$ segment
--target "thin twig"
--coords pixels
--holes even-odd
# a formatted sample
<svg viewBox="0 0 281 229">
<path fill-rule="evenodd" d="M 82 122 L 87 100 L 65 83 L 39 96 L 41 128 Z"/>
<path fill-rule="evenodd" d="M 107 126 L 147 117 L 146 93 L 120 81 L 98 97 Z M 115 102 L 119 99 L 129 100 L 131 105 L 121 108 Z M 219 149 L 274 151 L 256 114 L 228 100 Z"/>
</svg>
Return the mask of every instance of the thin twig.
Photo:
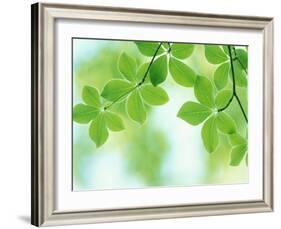
<svg viewBox="0 0 281 229">
<path fill-rule="evenodd" d="M 248 72 L 246 68 L 242 63 L 238 56 L 237 55 L 235 47 L 233 47 L 233 52 L 234 50 L 235 57 L 240 65 L 241 65 L 242 69 L 244 70 L 247 75 L 248 73 Z"/>
<path fill-rule="evenodd" d="M 146 71 L 142 80 L 140 81 L 139 86 L 145 82 L 146 78 L 148 75 L 149 69 L 150 71 L 151 66 L 154 61 L 154 59 L 155 59 L 158 52 L 162 44 L 162 42 L 160 42 L 159 45 L 156 50 L 152 58 Z"/>
<path fill-rule="evenodd" d="M 234 70 L 233 61 L 230 45 L 228 45 L 228 49 L 230 60 L 232 80 L 233 82 L 232 91 L 232 95 L 227 104 L 222 108 L 217 111 L 220 112 L 226 109 L 231 103 L 234 97 L 236 99 L 240 108 L 247 123 L 248 123 L 248 119 L 245 111 L 243 107 L 240 99 L 236 91 L 235 74 Z"/>
<path fill-rule="evenodd" d="M 108 105 L 104 107 L 104 110 L 107 110 L 108 109 L 117 102 L 121 99 L 123 98 L 140 86 L 144 83 L 148 75 L 150 69 L 154 60 L 155 59 L 160 48 L 162 44 L 162 42 L 160 42 L 153 56 L 145 73 L 141 81 L 135 86 L 131 89 L 115 99 L 113 102 Z"/>
</svg>

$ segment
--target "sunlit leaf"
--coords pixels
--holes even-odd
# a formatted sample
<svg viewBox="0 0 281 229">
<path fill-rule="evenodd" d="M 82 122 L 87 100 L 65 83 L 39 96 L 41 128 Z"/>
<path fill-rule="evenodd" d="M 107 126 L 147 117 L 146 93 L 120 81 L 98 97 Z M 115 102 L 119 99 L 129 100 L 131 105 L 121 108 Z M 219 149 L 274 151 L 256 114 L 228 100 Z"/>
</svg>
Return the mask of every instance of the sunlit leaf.
<svg viewBox="0 0 281 229">
<path fill-rule="evenodd" d="M 148 68 L 150 63 L 145 63 L 143 64 L 138 68 L 136 76 L 138 81 L 140 81 L 144 78 L 145 74 L 147 74 L 146 79 L 146 83 L 148 78 L 149 80 L 149 73 Z"/>
<path fill-rule="evenodd" d="M 100 111 L 95 107 L 87 105 L 82 104 L 78 104 L 74 106 L 73 111 L 73 120 L 78 123 L 83 123 L 81 124 L 87 123 L 96 118 L 96 117 Z"/>
<path fill-rule="evenodd" d="M 166 49 L 166 50 L 169 49 L 170 46 L 168 42 L 164 42 L 166 43 L 162 43 L 162 47 Z"/>
<path fill-rule="evenodd" d="M 230 165 L 233 166 L 238 166 L 242 160 L 245 155 L 245 154 L 247 150 L 247 145 L 245 144 L 241 144 L 243 145 L 238 145 L 232 148 L 231 154 Z"/>
<path fill-rule="evenodd" d="M 135 42 L 135 43 L 137 46 L 139 50 L 143 55 L 148 56 L 153 56 L 155 53 L 159 45 L 159 43 L 155 42 Z M 163 53 L 164 49 L 163 51 L 162 47 L 158 50 L 157 55 L 158 55 L 162 53 Z"/>
<path fill-rule="evenodd" d="M 229 53 L 228 46 L 226 45 L 222 45 L 223 49 L 225 53 L 225 54 L 229 55 Z"/>
<path fill-rule="evenodd" d="M 247 52 L 243 49 L 236 49 L 236 54 L 243 67 L 243 68 L 247 69 L 248 67 L 248 56 Z"/>
<path fill-rule="evenodd" d="M 213 87 L 210 80 L 205 77 L 199 76 L 198 75 L 194 85 L 194 92 L 196 97 L 199 102 L 209 107 L 214 107 L 214 92 Z"/>
<path fill-rule="evenodd" d="M 219 64 L 228 60 L 228 58 L 224 51 L 223 51 L 219 45 L 205 45 L 205 55 L 208 61 L 209 62 L 213 64 Z"/>
<path fill-rule="evenodd" d="M 101 94 L 101 96 L 110 101 L 113 101 L 119 98 L 124 96 L 134 88 L 134 84 L 126 80 L 115 79 L 110 81 L 105 85 L 105 86 Z"/>
<path fill-rule="evenodd" d="M 233 133 L 233 134 L 228 135 L 228 137 L 230 141 L 231 145 L 235 146 L 238 145 L 246 144 L 247 143 L 246 139 L 241 136 L 241 135 L 237 133 Z"/>
<path fill-rule="evenodd" d="M 231 153 L 231 156 L 230 165 L 235 166 L 239 165 L 244 156 L 246 151 L 247 151 L 247 139 L 243 138 L 240 134 L 236 133 L 232 133 L 234 134 L 228 135 L 231 145 L 233 146 Z M 247 155 L 246 160 L 246 165 L 248 165 L 248 161 Z"/>
<path fill-rule="evenodd" d="M 219 112 L 216 117 L 216 121 L 217 127 L 221 132 L 228 134 L 232 134 L 236 132 L 236 125 L 234 121 L 231 116 L 224 112 Z"/>
<path fill-rule="evenodd" d="M 141 124 L 142 124 L 145 122 L 146 118 L 146 112 L 145 107 L 143 103 L 142 99 L 138 90 L 134 90 L 130 95 L 127 101 L 127 112 L 130 118 L 135 121 Z"/>
<path fill-rule="evenodd" d="M 150 69 L 150 80 L 153 85 L 156 86 L 161 83 L 165 81 L 167 76 L 167 57 L 166 55 L 162 55 L 154 61 Z"/>
<path fill-rule="evenodd" d="M 108 137 L 108 131 L 106 125 L 104 114 L 100 113 L 94 121 L 92 121 L 89 130 L 89 134 L 91 138 L 96 144 L 97 147 L 99 147 L 105 143 Z"/>
<path fill-rule="evenodd" d="M 222 89 L 223 88 L 227 85 L 229 72 L 229 63 L 223 63 L 225 64 L 221 64 L 215 71 L 214 76 L 214 82 L 218 90 Z"/>
<path fill-rule="evenodd" d="M 159 86 L 155 87 L 149 84 L 143 85 L 140 89 L 141 94 L 144 101 L 150 105 L 162 105 L 168 102 L 169 100 L 168 94 L 167 94 L 165 90 L 160 87 Z"/>
<path fill-rule="evenodd" d="M 112 131 L 120 131 L 124 129 L 125 128 L 122 120 L 117 114 L 116 114 L 108 111 L 107 110 L 104 114 L 107 127 Z"/>
<path fill-rule="evenodd" d="M 235 61 L 233 61 L 234 74 L 235 78 L 235 84 L 236 86 L 245 87 L 247 86 L 247 76 L 246 72 L 245 72 L 240 64 L 236 59 Z"/>
<path fill-rule="evenodd" d="M 136 63 L 134 59 L 124 52 L 123 52 L 120 56 L 118 64 L 119 70 L 124 76 L 124 77 L 130 81 L 134 82 L 136 79 Z"/>
<path fill-rule="evenodd" d="M 88 86 L 84 86 L 84 87 L 82 91 L 82 97 L 83 101 L 87 104 L 98 108 L 101 107 L 101 103 L 99 93 L 96 88 L 95 88 Z"/>
<path fill-rule="evenodd" d="M 175 43 L 171 45 L 171 54 L 175 57 L 180 59 L 184 59 L 190 56 L 192 53 L 194 49 L 194 45 L 192 44 L 187 44 Z"/>
<path fill-rule="evenodd" d="M 216 125 L 216 121 L 214 116 L 212 116 L 205 122 L 202 128 L 201 133 L 202 139 L 205 147 L 208 152 L 211 153 L 215 151 L 218 145 L 218 134 Z"/>
<path fill-rule="evenodd" d="M 233 93 L 232 94 L 232 90 L 223 90 L 221 91 L 216 95 L 215 99 L 215 103 L 218 109 L 225 108 L 226 106 L 229 102 L 231 98 Z"/>
<path fill-rule="evenodd" d="M 210 108 L 201 104 L 189 101 L 183 104 L 178 113 L 177 116 L 178 117 L 182 119 L 188 123 L 192 125 L 197 125 L 203 122 L 212 112 Z"/>
<path fill-rule="evenodd" d="M 169 61 L 169 69 L 172 76 L 175 81 L 179 84 L 186 87 L 191 87 L 193 86 L 196 79 L 196 76 L 193 70 L 188 66 L 182 62 L 176 59 L 171 57 Z"/>
</svg>

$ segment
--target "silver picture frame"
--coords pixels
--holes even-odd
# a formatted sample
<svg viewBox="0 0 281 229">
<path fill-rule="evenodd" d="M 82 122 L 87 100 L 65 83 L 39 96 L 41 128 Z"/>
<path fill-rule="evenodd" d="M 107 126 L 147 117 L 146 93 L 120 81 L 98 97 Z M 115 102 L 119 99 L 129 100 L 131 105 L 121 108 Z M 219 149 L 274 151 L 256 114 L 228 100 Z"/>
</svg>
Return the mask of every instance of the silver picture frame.
<svg viewBox="0 0 281 229">
<path fill-rule="evenodd" d="M 242 213 L 268 212 L 273 210 L 273 18 L 267 17 L 258 17 L 223 15 L 168 11 L 91 6 L 37 3 L 32 5 L 32 102 L 32 168 L 31 172 L 32 184 L 31 223 L 36 226 L 42 226 L 107 222 L 153 219 L 171 218 Z M 55 93 L 54 36 L 55 20 L 62 19 L 77 19 L 111 21 L 120 21 L 177 25 L 208 26 L 222 28 L 239 28 L 260 30 L 263 34 L 263 154 L 263 199 L 255 201 L 192 204 L 188 205 L 159 206 L 144 208 L 136 207 L 127 209 L 119 209 L 72 211 L 61 212 L 55 209 L 55 157 L 55 137 L 54 132 L 56 128 L 55 111 Z"/>
</svg>

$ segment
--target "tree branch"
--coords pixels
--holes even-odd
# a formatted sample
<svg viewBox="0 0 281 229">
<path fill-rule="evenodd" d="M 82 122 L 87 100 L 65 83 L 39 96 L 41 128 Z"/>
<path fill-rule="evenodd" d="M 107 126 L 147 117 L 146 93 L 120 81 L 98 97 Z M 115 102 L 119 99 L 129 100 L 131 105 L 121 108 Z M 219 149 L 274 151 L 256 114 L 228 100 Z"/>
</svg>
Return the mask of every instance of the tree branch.
<svg viewBox="0 0 281 229">
<path fill-rule="evenodd" d="M 236 99 L 240 108 L 242 112 L 246 122 L 248 123 L 248 119 L 245 111 L 243 107 L 240 99 L 238 95 L 237 94 L 236 90 L 235 75 L 233 64 L 233 60 L 230 45 L 228 45 L 228 50 L 230 58 L 231 72 L 233 84 L 232 88 L 232 95 L 230 99 L 226 105 L 222 108 L 217 111 L 220 112 L 226 109 L 231 103 L 234 97 Z"/>
<path fill-rule="evenodd" d="M 233 47 L 234 55 L 235 53 L 235 58 L 236 58 L 238 62 L 241 66 L 245 72 L 247 75 L 248 73 L 248 72 L 246 68 L 242 63 L 240 59 L 238 58 L 235 47 Z"/>
<path fill-rule="evenodd" d="M 234 96 L 233 92 L 232 95 L 227 104 L 222 108 L 218 109 L 218 112 L 222 112 L 223 111 L 230 105 L 234 97 Z"/>
<path fill-rule="evenodd" d="M 104 107 L 104 110 L 107 110 L 108 109 L 117 102 L 121 99 L 128 95 L 129 94 L 144 83 L 148 75 L 150 69 L 154 60 L 155 59 L 160 48 L 162 44 L 162 42 L 160 42 L 153 56 L 145 73 L 143 77 L 139 83 L 134 87 L 128 91 L 117 98 L 108 105 Z"/>
<path fill-rule="evenodd" d="M 144 83 L 150 69 L 152 64 L 153 63 L 156 56 L 162 44 L 162 42 L 160 42 L 159 45 L 156 50 L 152 58 L 146 71 L 143 78 L 138 85 L 140 86 L 141 85 Z"/>
<path fill-rule="evenodd" d="M 245 119 L 248 124 L 248 120 L 245 110 L 243 108 L 242 104 L 237 94 L 235 94 L 235 97 L 239 105 Z"/>
</svg>

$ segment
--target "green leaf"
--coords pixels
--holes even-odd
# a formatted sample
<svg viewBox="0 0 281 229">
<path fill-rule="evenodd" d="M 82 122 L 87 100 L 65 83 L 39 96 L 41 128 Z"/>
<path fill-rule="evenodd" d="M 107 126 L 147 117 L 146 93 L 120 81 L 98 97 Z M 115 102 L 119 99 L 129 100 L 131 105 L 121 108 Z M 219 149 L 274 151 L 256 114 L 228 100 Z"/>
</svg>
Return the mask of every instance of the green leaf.
<svg viewBox="0 0 281 229">
<path fill-rule="evenodd" d="M 164 42 L 166 43 L 162 43 L 162 47 L 166 49 L 166 50 L 170 48 L 170 43 L 168 42 Z"/>
<path fill-rule="evenodd" d="M 239 165 L 243 158 L 247 150 L 247 140 L 237 133 L 234 133 L 228 136 L 231 144 L 233 147 L 231 152 L 231 156 L 230 165 L 235 166 Z M 248 165 L 247 159 L 248 160 L 247 155 L 246 160 L 246 164 Z"/>
<path fill-rule="evenodd" d="M 232 134 L 236 132 L 236 125 L 234 121 L 231 116 L 230 116 L 224 112 L 219 112 L 216 117 L 216 122 L 218 129 L 222 132 L 226 134 Z"/>
<path fill-rule="evenodd" d="M 97 147 L 99 147 L 105 143 L 108 137 L 108 131 L 106 125 L 105 119 L 103 114 L 102 113 L 98 115 L 97 118 L 93 121 L 92 122 L 89 129 L 89 134 L 91 139 L 95 142 Z"/>
<path fill-rule="evenodd" d="M 105 119 L 107 127 L 112 131 L 120 131 L 124 129 L 125 128 L 122 120 L 117 114 L 107 111 L 105 113 Z"/>
<path fill-rule="evenodd" d="M 125 97 L 126 93 L 130 92 L 134 87 L 134 84 L 126 80 L 114 79 L 113 79 L 106 84 L 101 94 L 101 96 L 110 101 L 113 101 L 123 96 Z"/>
<path fill-rule="evenodd" d="M 235 79 L 236 86 L 245 87 L 247 86 L 247 76 L 246 72 L 245 72 L 240 64 L 236 59 L 233 63 L 233 64 Z"/>
<path fill-rule="evenodd" d="M 190 101 L 183 104 L 178 113 L 177 116 L 178 117 L 182 119 L 188 123 L 192 125 L 197 125 L 201 123 L 212 113 L 211 109 L 201 104 L 193 102 Z"/>
<path fill-rule="evenodd" d="M 193 70 L 188 66 L 182 62 L 176 59 L 171 57 L 169 61 L 169 69 L 172 76 L 175 81 L 179 84 L 186 87 L 191 87 L 193 86 L 196 79 L 196 76 Z"/>
<path fill-rule="evenodd" d="M 164 42 L 166 43 L 162 43 L 162 47 L 166 49 L 164 50 L 168 50 L 169 48 L 170 47 L 168 42 Z"/>
<path fill-rule="evenodd" d="M 155 53 L 159 45 L 159 43 L 155 42 L 135 42 L 135 43 L 137 46 L 139 50 L 143 55 L 148 56 L 153 56 Z M 164 49 L 163 51 L 162 46 L 158 51 L 156 55 L 158 55 L 162 53 L 163 53 Z"/>
<path fill-rule="evenodd" d="M 245 155 L 245 154 L 247 150 L 247 145 L 245 144 L 241 144 L 243 145 L 238 145 L 234 147 L 233 148 L 231 152 L 231 156 L 230 163 L 231 166 L 238 166 L 242 160 Z"/>
<path fill-rule="evenodd" d="M 230 45 L 224 45 L 222 46 L 224 51 L 227 55 L 228 57 L 229 55 L 229 51 L 228 46 L 230 46 L 230 50 L 233 58 L 235 56 L 234 49 L 233 51 L 234 46 Z"/>
<path fill-rule="evenodd" d="M 124 52 L 120 56 L 118 64 L 119 70 L 125 77 L 127 79 L 132 82 L 136 81 L 136 63 L 134 59 Z"/>
<path fill-rule="evenodd" d="M 92 106 L 99 108 L 101 107 L 101 103 L 99 93 L 96 88 L 95 88 L 88 86 L 84 86 L 84 87 L 82 91 L 82 98 L 85 103 Z"/>
<path fill-rule="evenodd" d="M 228 58 L 226 54 L 224 52 L 219 45 L 205 45 L 205 55 L 208 61 L 209 62 L 213 64 L 219 64 L 228 60 Z"/>
<path fill-rule="evenodd" d="M 149 71 L 148 73 L 147 71 L 149 66 L 149 63 L 145 63 L 143 64 L 138 68 L 136 76 L 137 78 L 137 80 L 141 81 L 145 75 L 146 73 L 147 72 L 147 73 L 146 82 L 148 78 L 149 80 Z"/>
<path fill-rule="evenodd" d="M 129 97 L 127 101 L 127 112 L 130 118 L 135 121 L 141 124 L 142 124 L 145 122 L 146 118 L 146 112 L 142 99 L 138 90 L 134 90 Z"/>
<path fill-rule="evenodd" d="M 216 96 L 215 99 L 215 103 L 218 109 L 222 109 L 222 108 L 226 107 L 226 106 L 229 102 L 232 97 L 232 91 L 230 90 L 224 90 L 220 91 Z"/>
<path fill-rule="evenodd" d="M 190 56 L 192 53 L 194 49 L 194 45 L 192 44 L 186 44 L 174 43 L 173 45 L 172 43 L 171 50 L 171 54 L 175 57 L 180 59 L 184 59 Z"/>
<path fill-rule="evenodd" d="M 215 71 L 214 76 L 214 82 L 218 90 L 222 89 L 223 88 L 227 85 L 229 72 L 229 63 L 223 63 L 225 64 L 221 64 Z"/>
<path fill-rule="evenodd" d="M 82 104 L 78 104 L 74 106 L 73 111 L 73 120 L 78 123 L 83 123 L 81 124 L 87 123 L 96 118 L 96 117 L 100 111 L 96 108 L 92 106 Z"/>
<path fill-rule="evenodd" d="M 243 49 L 236 49 L 236 54 L 239 60 L 245 69 L 249 68 L 248 67 L 248 56 L 247 52 Z"/>
<path fill-rule="evenodd" d="M 165 81 L 167 76 L 167 56 L 165 55 L 163 55 L 161 56 L 155 60 L 151 66 L 150 71 L 150 77 L 151 83 L 155 86 L 156 86 L 161 83 Z"/>
<path fill-rule="evenodd" d="M 167 94 L 165 90 L 160 87 L 159 86 L 155 87 L 149 84 L 145 84 L 147 85 L 143 85 L 140 89 L 141 94 L 144 101 L 150 105 L 162 105 L 168 102 L 169 100 L 168 94 Z"/>
<path fill-rule="evenodd" d="M 209 107 L 214 107 L 214 94 L 213 87 L 210 80 L 205 77 L 199 76 L 198 75 L 194 85 L 194 92 L 196 97 L 199 102 Z"/>
<path fill-rule="evenodd" d="M 228 135 L 228 137 L 230 141 L 231 145 L 235 146 L 238 145 L 246 144 L 247 143 L 246 139 L 245 139 L 240 135 L 238 133 L 234 133 L 230 135 Z"/>
<path fill-rule="evenodd" d="M 226 55 L 227 54 L 229 57 L 229 53 L 228 46 L 226 45 L 222 45 L 223 49 Z"/>
<path fill-rule="evenodd" d="M 202 139 L 205 147 L 208 152 L 211 153 L 215 151 L 218 145 L 218 135 L 215 118 L 216 117 L 212 116 L 205 122 L 202 128 L 201 133 Z"/>
</svg>

